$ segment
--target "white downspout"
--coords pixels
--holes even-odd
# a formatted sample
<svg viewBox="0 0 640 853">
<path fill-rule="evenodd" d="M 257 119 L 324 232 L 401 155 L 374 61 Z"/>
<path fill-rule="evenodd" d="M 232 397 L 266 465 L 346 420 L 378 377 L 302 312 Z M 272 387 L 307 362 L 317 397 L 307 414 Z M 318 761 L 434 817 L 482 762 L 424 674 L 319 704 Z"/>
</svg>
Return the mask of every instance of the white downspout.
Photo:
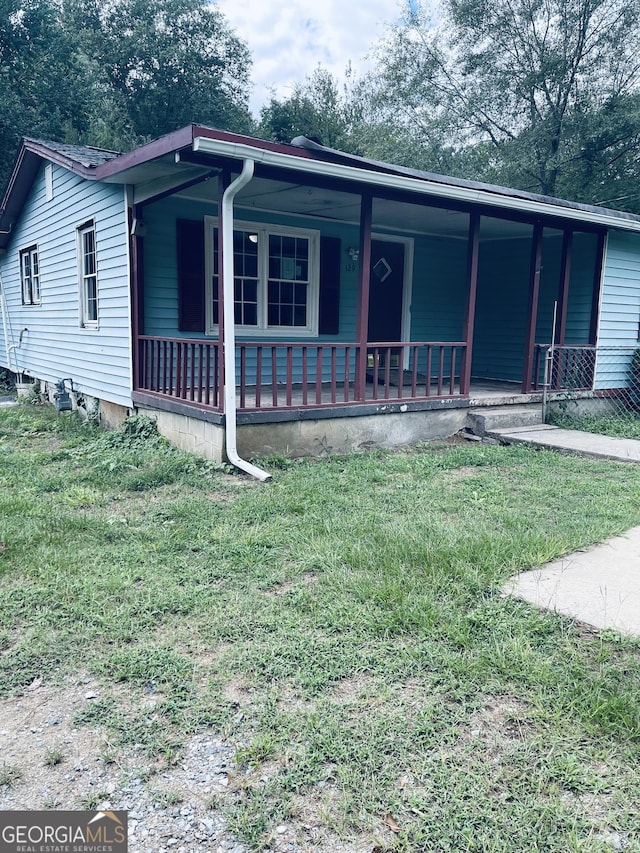
<svg viewBox="0 0 640 853">
<path fill-rule="evenodd" d="M 11 367 L 10 361 L 11 359 L 11 350 L 9 342 L 8 317 L 2 280 L 0 275 L 0 305 L 2 317 L 7 364 L 9 371 Z"/>
<path fill-rule="evenodd" d="M 11 357 L 12 351 L 15 365 L 15 373 L 18 380 L 20 376 L 20 372 L 16 350 L 22 346 L 22 339 L 24 334 L 28 329 L 23 329 L 20 333 L 19 342 L 17 345 L 12 343 L 13 339 L 13 334 L 10 325 L 10 321 L 1 274 L 0 276 L 0 304 L 4 334 L 4 338 L 7 362 L 7 367 L 11 372 Z"/>
<path fill-rule="evenodd" d="M 270 474 L 240 457 L 237 451 L 235 334 L 233 231 L 234 220 L 233 213 L 233 205 L 236 194 L 252 179 L 254 172 L 254 160 L 245 158 L 241 173 L 224 191 L 222 199 L 223 299 L 224 349 L 224 400 L 226 447 L 226 454 L 230 463 L 261 481 L 271 480 Z"/>
</svg>

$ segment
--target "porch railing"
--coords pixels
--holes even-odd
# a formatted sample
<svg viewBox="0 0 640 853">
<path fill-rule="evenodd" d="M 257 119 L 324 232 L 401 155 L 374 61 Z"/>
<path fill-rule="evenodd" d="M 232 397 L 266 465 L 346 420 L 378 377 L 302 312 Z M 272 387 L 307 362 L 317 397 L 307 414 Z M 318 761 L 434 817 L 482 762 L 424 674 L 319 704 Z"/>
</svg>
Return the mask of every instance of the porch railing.
<svg viewBox="0 0 640 853">
<path fill-rule="evenodd" d="M 459 380 L 466 350 L 465 342 L 382 342 L 368 345 L 362 359 L 360 345 L 353 343 L 255 342 L 236 343 L 236 374 L 237 403 L 240 410 L 278 409 L 350 405 L 371 401 L 391 401 L 462 396 Z M 223 365 L 221 348 L 218 341 L 140 336 L 138 358 L 138 389 L 218 410 L 222 409 Z"/>
<path fill-rule="evenodd" d="M 555 391 L 590 391 L 594 388 L 597 347 L 591 345 L 571 346 L 557 346 L 552 349 L 550 344 L 535 344 L 532 383 L 532 390 L 537 391 L 547 386 L 548 390 Z"/>
<path fill-rule="evenodd" d="M 204 407 L 220 410 L 222 405 L 222 354 L 219 342 L 149 336 L 138 336 L 138 389 L 185 401 L 199 404 Z"/>
</svg>

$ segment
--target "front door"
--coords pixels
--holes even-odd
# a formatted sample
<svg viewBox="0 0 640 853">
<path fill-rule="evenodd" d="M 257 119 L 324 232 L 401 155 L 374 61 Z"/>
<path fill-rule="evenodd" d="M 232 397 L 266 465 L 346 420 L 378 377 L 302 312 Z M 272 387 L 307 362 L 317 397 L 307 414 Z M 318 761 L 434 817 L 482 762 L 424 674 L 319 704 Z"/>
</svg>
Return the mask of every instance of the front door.
<svg viewBox="0 0 640 853">
<path fill-rule="evenodd" d="M 393 343 L 400 342 L 402 338 L 402 329 L 405 247 L 403 243 L 389 241 L 373 240 L 371 247 L 371 266 L 368 323 L 368 343 L 380 342 Z M 383 347 L 377 350 L 369 348 L 367 362 L 368 370 L 377 369 L 380 374 L 388 369 L 400 369 L 400 349 Z"/>
<path fill-rule="evenodd" d="M 405 250 L 404 243 L 378 240 L 372 240 L 371 249 L 371 266 L 368 323 L 368 342 L 400 342 L 402 334 L 402 326 Z"/>
</svg>

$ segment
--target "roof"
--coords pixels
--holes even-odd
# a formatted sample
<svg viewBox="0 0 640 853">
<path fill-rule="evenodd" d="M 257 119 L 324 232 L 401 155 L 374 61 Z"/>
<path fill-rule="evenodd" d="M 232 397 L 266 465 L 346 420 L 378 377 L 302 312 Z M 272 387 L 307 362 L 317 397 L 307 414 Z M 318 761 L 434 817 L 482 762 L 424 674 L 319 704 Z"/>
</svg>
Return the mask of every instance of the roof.
<svg viewBox="0 0 640 853">
<path fill-rule="evenodd" d="M 43 161 L 55 162 L 86 179 L 136 185 L 149 181 L 158 174 L 159 163 L 167 171 L 178 172 L 180 156 L 214 164 L 230 160 L 237 164 L 246 158 L 253 158 L 260 166 L 329 178 L 356 185 L 417 194 L 468 209 L 478 205 L 485 210 L 517 212 L 528 217 L 545 217 L 571 221 L 598 228 L 615 227 L 640 233 L 640 217 L 629 213 L 557 199 L 524 191 L 430 173 L 356 156 L 323 146 L 305 137 L 298 137 L 289 144 L 276 143 L 193 124 L 123 154 L 99 148 L 24 138 L 0 210 L 0 249 L 6 246 Z"/>
<path fill-rule="evenodd" d="M 44 153 L 56 153 L 63 159 L 68 160 L 85 168 L 97 167 L 120 156 L 121 152 L 117 152 L 90 146 L 84 146 L 68 144 L 25 138 L 25 143 L 30 143 L 34 152 L 40 147 Z"/>
</svg>

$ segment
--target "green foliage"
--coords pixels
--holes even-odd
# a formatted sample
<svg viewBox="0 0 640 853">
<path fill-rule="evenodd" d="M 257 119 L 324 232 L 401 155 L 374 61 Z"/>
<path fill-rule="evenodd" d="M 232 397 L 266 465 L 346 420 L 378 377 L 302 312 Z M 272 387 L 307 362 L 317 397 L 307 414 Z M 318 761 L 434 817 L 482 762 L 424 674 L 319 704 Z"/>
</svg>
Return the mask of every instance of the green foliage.
<svg viewBox="0 0 640 853">
<path fill-rule="evenodd" d="M 636 0 L 549 0 L 443 0 L 439 3 L 407 3 L 404 21 L 392 28 L 377 50 L 378 70 L 369 85 L 374 113 L 396 140 L 405 137 L 421 142 L 452 173 L 576 199 L 638 209 L 637 167 L 639 74 L 636 59 L 640 46 L 640 2 Z"/>
<path fill-rule="evenodd" d="M 549 422 L 557 426 L 566 429 L 576 429 L 593 433 L 623 438 L 630 438 L 640 440 L 640 419 L 639 414 L 632 412 L 618 414 L 604 415 L 574 415 L 562 413 L 554 413 L 550 415 Z"/>
<path fill-rule="evenodd" d="M 61 764 L 64 758 L 63 754 L 59 749 L 55 748 L 50 748 L 46 750 L 44 758 L 44 763 L 46 766 L 53 767 Z"/>
<path fill-rule="evenodd" d="M 4 787 L 9 788 L 13 787 L 22 777 L 22 772 L 19 767 L 2 762 L 0 765 L 0 788 Z"/>
<path fill-rule="evenodd" d="M 0 0 L 0 87 L 2 91 L 0 102 L 0 184 L 4 187 L 22 136 L 46 137 L 64 141 L 81 138 L 89 128 L 91 82 L 77 58 L 73 35 L 61 27 L 57 5 L 51 0 Z"/>
<path fill-rule="evenodd" d="M 0 368 L 0 393 L 8 392 L 13 390 L 15 386 L 14 376 L 11 372 L 5 369 Z"/>
<path fill-rule="evenodd" d="M 351 70 L 347 69 L 346 84 L 342 93 L 336 79 L 327 71 L 319 67 L 302 83 L 294 83 L 292 95 L 280 101 L 274 95 L 267 106 L 262 109 L 258 132 L 265 137 L 279 142 L 288 143 L 298 136 L 302 135 L 319 141 L 326 146 L 354 153 L 362 153 L 355 131 L 357 123 L 357 100 L 354 88 L 350 88 Z"/>
<path fill-rule="evenodd" d="M 0 0 L 0 79 L 3 94 L 0 103 L 0 186 L 5 184 L 22 135 L 124 150 L 197 120 L 228 130 L 247 131 L 252 127 L 248 104 L 250 57 L 244 44 L 232 31 L 220 11 L 205 0 L 114 0 L 107 4 L 94 0 Z"/>
<path fill-rule="evenodd" d="M 446 444 L 285 464 L 268 486 L 220 473 L 166 445 L 147 419 L 134 419 L 115 434 L 103 433 L 36 407 L 0 410 L 0 571 L 0 692 L 17 695 L 37 677 L 46 683 L 85 672 L 100 682 L 100 697 L 77 710 L 74 723 L 107 730 L 110 752 L 133 746 L 143 755 L 174 760 L 190 733 L 211 731 L 234 744 L 239 765 L 215 794 L 230 828 L 255 850 L 265 850 L 279 824 L 297 826 L 312 813 L 318 849 L 347 849 L 371 834 L 390 813 L 399 825 L 395 847 L 405 851 L 601 851 L 613 830 L 628 839 L 639 838 L 637 764 L 640 747 L 640 661 L 638 641 L 599 632 L 501 595 L 505 578 L 640 523 L 640 466 L 569 457 L 522 447 Z M 158 484 L 140 493 L 132 487 L 132 477 Z M 168 805 L 177 794 L 171 790 L 155 794 Z"/>
<path fill-rule="evenodd" d="M 232 32 L 219 10 L 202 0 L 116 0 L 107 5 L 97 0 L 70 0 L 65 6 L 66 20 L 79 37 L 79 48 L 93 66 L 99 83 L 109 91 L 130 134 L 137 139 L 157 137 L 196 120 L 222 128 L 244 131 L 250 128 L 251 122 L 248 112 L 248 86 L 251 61 L 246 47 Z"/>
</svg>

